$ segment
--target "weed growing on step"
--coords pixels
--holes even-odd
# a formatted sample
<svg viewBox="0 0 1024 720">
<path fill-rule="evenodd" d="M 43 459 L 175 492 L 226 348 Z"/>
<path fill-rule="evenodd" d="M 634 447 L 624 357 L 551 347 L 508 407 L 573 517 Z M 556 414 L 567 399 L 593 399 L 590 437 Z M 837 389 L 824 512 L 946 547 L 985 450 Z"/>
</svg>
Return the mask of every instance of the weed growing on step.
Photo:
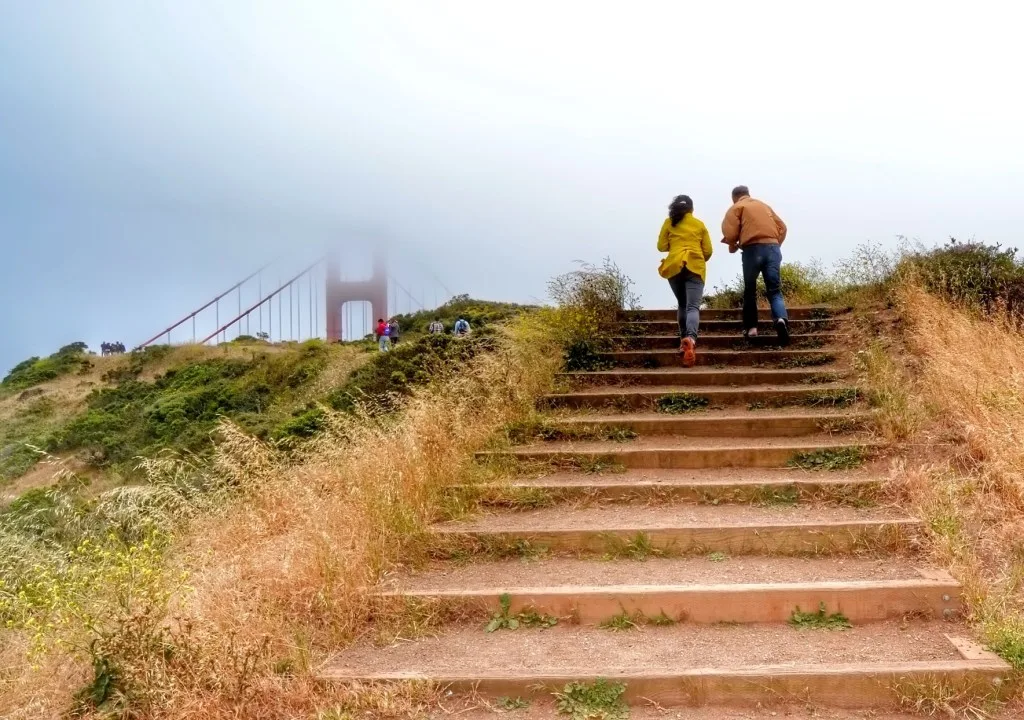
<svg viewBox="0 0 1024 720">
<path fill-rule="evenodd" d="M 903 679 L 891 686 L 901 708 L 923 716 L 937 716 L 967 720 L 989 720 L 1001 705 L 997 689 L 989 682 L 981 680 L 954 682 L 937 677 L 921 681 Z"/>
<path fill-rule="evenodd" d="M 794 610 L 789 620 L 790 625 L 798 629 L 839 630 L 851 629 L 852 625 L 846 616 L 839 612 L 827 614 L 825 603 L 821 603 L 817 612 L 812 613 L 802 612 L 799 607 Z"/>
<path fill-rule="evenodd" d="M 529 701 L 521 697 L 516 697 L 502 696 L 497 699 L 496 704 L 500 709 L 509 712 L 528 708 L 530 704 Z"/>
<path fill-rule="evenodd" d="M 491 619 L 484 629 L 488 633 L 492 633 L 502 629 L 515 630 L 521 627 L 536 628 L 548 628 L 556 626 L 559 619 L 553 616 L 538 613 L 534 610 L 529 609 L 514 615 L 510 613 L 511 603 L 511 595 L 503 594 L 499 597 L 500 609 Z"/>
<path fill-rule="evenodd" d="M 599 623 L 597 628 L 618 631 L 623 631 L 636 629 L 643 626 L 665 627 L 675 625 L 678 621 L 667 615 L 664 611 L 660 611 L 657 615 L 649 616 L 639 610 L 631 614 L 623 608 L 622 612 Z"/>
<path fill-rule="evenodd" d="M 865 430 L 868 423 L 867 419 L 854 417 L 823 418 L 819 423 L 820 431 L 830 434 L 841 434 Z"/>
<path fill-rule="evenodd" d="M 800 380 L 799 382 L 803 384 L 827 384 L 839 382 L 843 376 L 837 373 L 825 372 L 819 372 L 811 375 Z"/>
<path fill-rule="evenodd" d="M 683 414 L 707 409 L 709 403 L 709 399 L 703 396 L 691 393 L 674 393 L 661 396 L 656 401 L 656 408 L 658 412 L 670 414 Z"/>
<path fill-rule="evenodd" d="M 838 407 L 847 406 L 857 402 L 860 396 L 858 389 L 854 388 L 841 388 L 839 389 L 834 389 L 814 391 L 802 396 L 800 402 L 801 404 L 813 407 Z"/>
<path fill-rule="evenodd" d="M 730 558 L 725 552 L 719 551 L 710 552 L 706 557 L 709 562 L 718 563 L 724 562 Z"/>
<path fill-rule="evenodd" d="M 781 487 L 775 486 L 759 486 L 755 489 L 752 504 L 763 506 L 795 506 L 800 500 L 800 492 L 795 485 Z"/>
<path fill-rule="evenodd" d="M 789 467 L 806 470 L 823 471 L 831 471 L 851 469 L 861 466 L 867 458 L 867 452 L 863 447 L 851 446 L 852 447 L 832 448 L 799 453 L 793 456 L 787 463 Z"/>
<path fill-rule="evenodd" d="M 785 369 L 794 369 L 827 365 L 836 362 L 837 358 L 834 354 L 823 353 L 819 354 L 817 353 L 812 355 L 799 355 L 785 356 L 779 359 L 755 364 L 754 367 L 764 368 Z"/>
<path fill-rule="evenodd" d="M 626 559 L 643 561 L 651 557 L 663 557 L 667 554 L 666 550 L 658 548 L 654 546 L 649 534 L 640 532 L 628 540 L 615 535 L 604 535 L 605 550 L 604 557 L 608 559 Z"/>
<path fill-rule="evenodd" d="M 557 711 L 561 714 L 569 716 L 572 720 L 626 720 L 629 715 L 629 709 L 624 698 L 626 686 L 620 683 L 611 683 L 604 679 L 599 679 L 592 683 L 575 682 L 567 684 L 561 692 L 554 693 Z"/>
</svg>

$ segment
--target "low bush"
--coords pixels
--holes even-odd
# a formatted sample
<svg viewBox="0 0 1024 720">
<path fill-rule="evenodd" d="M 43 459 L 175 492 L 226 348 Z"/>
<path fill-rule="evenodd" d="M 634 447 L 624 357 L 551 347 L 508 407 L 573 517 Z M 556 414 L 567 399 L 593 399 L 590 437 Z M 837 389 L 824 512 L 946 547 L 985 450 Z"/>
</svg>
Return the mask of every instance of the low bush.
<svg viewBox="0 0 1024 720">
<path fill-rule="evenodd" d="M 82 342 L 75 342 L 61 348 L 56 352 L 45 358 L 33 357 L 21 362 L 12 369 L 0 383 L 0 387 L 11 390 L 22 390 L 55 379 L 64 375 L 89 369 L 92 365 L 87 355 L 87 345 Z"/>
</svg>

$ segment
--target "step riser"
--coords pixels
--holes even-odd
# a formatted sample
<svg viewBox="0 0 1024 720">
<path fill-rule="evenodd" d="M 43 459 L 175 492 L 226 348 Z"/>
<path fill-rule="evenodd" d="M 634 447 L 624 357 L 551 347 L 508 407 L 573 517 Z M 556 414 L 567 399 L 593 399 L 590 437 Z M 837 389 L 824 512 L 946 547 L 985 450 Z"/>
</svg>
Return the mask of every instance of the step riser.
<svg viewBox="0 0 1024 720">
<path fill-rule="evenodd" d="M 852 665 L 835 667 L 809 666 L 764 667 L 750 670 L 702 669 L 663 675 L 642 674 L 635 671 L 609 672 L 602 675 L 605 680 L 626 685 L 623 698 L 628 704 L 648 707 L 655 702 L 659 707 L 752 706 L 777 706 L 789 703 L 808 704 L 849 709 L 895 707 L 900 701 L 899 686 L 964 688 L 968 696 L 987 697 L 1005 696 L 1008 692 L 1007 671 L 1003 665 L 991 662 L 952 661 L 944 663 L 908 663 L 879 666 Z M 472 693 L 492 698 L 519 697 L 537 700 L 551 697 L 553 693 L 562 692 L 569 682 L 595 682 L 599 677 L 587 675 L 537 675 L 510 678 L 482 676 L 455 676 L 417 677 L 457 693 Z M 378 674 L 344 679 L 327 678 L 351 682 L 408 683 L 411 676 Z"/>
<path fill-rule="evenodd" d="M 811 416 L 773 417 L 770 422 L 756 417 L 748 418 L 673 418 L 594 422 L 582 421 L 557 423 L 553 425 L 570 437 L 599 437 L 608 431 L 627 430 L 642 436 L 672 435 L 682 437 L 740 437 L 744 438 L 795 437 L 839 430 L 848 431 L 862 428 L 868 420 L 868 416 L 859 415 L 817 417 Z"/>
<path fill-rule="evenodd" d="M 738 485 L 720 484 L 669 485 L 664 483 L 635 483 L 559 486 L 516 485 L 487 487 L 457 487 L 452 490 L 464 493 L 486 507 L 517 507 L 576 502 L 591 503 L 629 503 L 654 504 L 676 502 L 689 502 L 707 504 L 779 503 L 813 501 L 844 505 L 858 505 L 873 504 L 881 493 L 881 485 L 876 481 L 835 483 L 802 481 L 798 482 Z"/>
<path fill-rule="evenodd" d="M 830 319 L 849 312 L 849 308 L 794 307 L 787 309 L 787 314 L 790 320 L 817 320 Z M 651 309 L 653 310 L 624 311 L 619 314 L 619 320 L 624 322 L 665 321 L 675 321 L 677 317 L 677 309 Z M 709 309 L 701 310 L 701 320 L 742 320 L 742 309 Z M 759 308 L 758 317 L 761 322 L 772 322 L 771 309 Z"/>
<path fill-rule="evenodd" d="M 679 328 L 678 323 L 674 318 L 670 320 L 631 322 L 620 322 L 619 327 L 623 329 L 622 335 L 639 335 L 678 334 Z M 708 320 L 702 312 L 699 327 L 700 333 L 711 332 L 732 333 L 738 336 L 742 334 L 744 324 L 739 320 Z M 827 331 L 835 328 L 837 323 L 833 320 L 791 320 L 789 324 L 792 333 L 809 333 Z M 774 333 L 773 324 L 769 321 L 761 321 L 758 326 L 759 332 Z"/>
<path fill-rule="evenodd" d="M 641 535 L 645 546 L 655 551 L 671 555 L 720 552 L 736 555 L 798 555 L 845 554 L 857 549 L 884 548 L 903 548 L 920 530 L 920 522 L 908 521 L 878 522 L 826 523 L 819 524 L 721 527 L 696 527 L 657 529 L 557 530 L 522 532 L 471 532 L 437 531 L 435 535 L 439 554 L 450 548 L 471 552 L 503 552 L 508 548 L 540 548 L 550 552 L 615 556 L 631 554 L 630 548 Z"/>
<path fill-rule="evenodd" d="M 642 372 L 564 373 L 559 378 L 574 387 L 613 386 L 627 387 L 655 385 L 660 386 L 725 386 L 734 387 L 796 383 L 815 384 L 834 381 L 842 376 L 833 371 L 810 368 L 768 372 L 753 370 L 746 371 L 696 372 L 689 370 Z"/>
<path fill-rule="evenodd" d="M 724 349 L 745 350 L 753 347 L 760 348 L 775 348 L 781 346 L 776 335 L 763 335 L 750 339 L 726 335 L 706 335 L 699 338 L 697 346 L 698 353 L 702 350 Z M 625 350 L 678 350 L 680 343 L 679 337 L 674 335 L 621 337 L 612 338 L 613 347 Z M 841 336 L 829 333 L 821 333 L 813 335 L 793 335 L 789 348 L 804 348 L 821 347 L 837 342 Z"/>
<path fill-rule="evenodd" d="M 840 612 L 855 624 L 880 621 L 912 615 L 922 617 L 951 619 L 960 613 L 960 589 L 956 582 L 913 580 L 900 582 L 809 584 L 772 584 L 737 586 L 654 588 L 582 588 L 504 589 L 487 592 L 403 593 L 396 596 L 430 602 L 464 602 L 473 606 L 482 603 L 490 613 L 501 611 L 501 596 L 506 593 L 511 600 L 510 612 L 518 613 L 529 610 L 589 625 L 598 625 L 617 615 L 641 616 L 636 622 L 643 625 L 643 618 L 666 617 L 673 621 L 702 624 L 725 623 L 787 623 L 795 609 L 815 612 L 823 603 L 828 612 Z"/>
<path fill-rule="evenodd" d="M 496 456 L 508 457 L 521 462 L 537 462 L 569 467 L 580 466 L 592 467 L 597 464 L 618 465 L 631 469 L 697 469 L 720 468 L 778 468 L 785 467 L 800 454 L 821 449 L 816 447 L 796 448 L 759 448 L 684 449 L 625 449 L 609 452 L 570 452 L 514 451 L 510 453 L 494 453 L 481 455 L 485 460 Z M 837 446 L 828 449 L 842 449 Z"/>
<path fill-rule="evenodd" d="M 770 368 L 791 366 L 796 367 L 823 367 L 835 361 L 836 356 L 833 352 L 818 350 L 792 350 L 788 351 L 768 350 L 756 350 L 729 352 L 709 350 L 696 352 L 697 366 L 741 366 L 745 367 L 760 366 Z M 681 354 L 676 351 L 616 351 L 599 355 L 600 359 L 624 367 L 681 367 Z"/>
</svg>

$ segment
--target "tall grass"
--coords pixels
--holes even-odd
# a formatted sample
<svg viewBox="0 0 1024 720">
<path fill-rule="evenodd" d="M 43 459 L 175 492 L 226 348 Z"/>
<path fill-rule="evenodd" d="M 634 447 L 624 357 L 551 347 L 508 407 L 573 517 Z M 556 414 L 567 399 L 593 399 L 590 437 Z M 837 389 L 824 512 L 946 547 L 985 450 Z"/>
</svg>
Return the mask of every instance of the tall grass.
<svg viewBox="0 0 1024 720">
<path fill-rule="evenodd" d="M 172 463 L 147 467 L 156 489 L 104 497 L 103 512 L 141 532 L 102 550 L 111 554 L 111 568 L 129 568 L 131 577 L 92 574 L 88 595 L 107 599 L 97 603 L 69 590 L 57 569 L 77 559 L 65 556 L 53 560 L 55 593 L 79 604 L 70 621 L 54 628 L 52 607 L 23 608 L 15 595 L 4 613 L 12 626 L 0 636 L 0 716 L 25 719 L 58 714 L 76 706 L 79 713 L 139 718 L 253 718 L 314 717 L 319 709 L 349 707 L 355 701 L 348 691 L 321 686 L 313 674 L 328 656 L 369 631 L 381 612 L 368 590 L 390 568 L 424 559 L 426 526 L 445 512 L 445 488 L 465 481 L 474 470 L 472 455 L 503 425 L 530 416 L 536 396 L 548 389 L 561 362 L 557 311 L 540 311 L 516 319 L 496 336 L 496 351 L 476 356 L 459 370 L 415 391 L 399 414 L 325 412 L 325 430 L 299 450 L 284 453 L 224 422 L 213 466 L 204 471 L 217 499 L 197 511 L 176 506 L 184 491 L 203 484 Z M 150 518 L 172 515 L 179 521 L 176 541 L 153 545 Z M 131 563 L 112 548 L 149 547 L 165 562 Z M 114 597 L 153 586 L 153 597 L 135 595 L 123 613 Z M 140 512 L 131 523 L 132 509 L 144 506 L 161 512 Z M 60 642 L 34 642 L 37 635 Z M 150 584 L 139 584 L 138 577 L 153 578 Z"/>
<path fill-rule="evenodd" d="M 1017 323 L 1003 314 L 983 315 L 956 306 L 913 284 L 901 289 L 900 306 L 904 316 L 904 333 L 913 361 L 907 384 L 932 420 L 915 437 L 919 450 L 896 480 L 906 500 L 917 508 L 931 527 L 939 556 L 964 583 L 969 607 L 991 645 L 1020 670 L 1024 670 L 1024 518 L 1024 338 Z"/>
</svg>

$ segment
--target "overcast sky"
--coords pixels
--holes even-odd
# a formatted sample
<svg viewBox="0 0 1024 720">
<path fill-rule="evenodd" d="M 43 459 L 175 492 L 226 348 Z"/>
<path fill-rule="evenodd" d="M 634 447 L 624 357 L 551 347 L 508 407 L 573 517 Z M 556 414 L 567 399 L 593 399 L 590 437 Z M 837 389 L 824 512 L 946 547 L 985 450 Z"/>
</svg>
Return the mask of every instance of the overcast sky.
<svg viewBox="0 0 1024 720">
<path fill-rule="evenodd" d="M 898 233 L 935 243 L 950 235 L 1013 243 L 1020 238 L 1019 202 L 1024 188 L 1024 141 L 1021 134 L 1019 10 L 987 3 L 899 2 L 528 2 L 175 0 L 171 2 L 0 0 L 0 369 L 73 340 L 138 342 L 274 257 L 309 258 L 328 242 L 393 242 L 407 260 L 406 283 L 430 286 L 434 274 L 455 292 L 521 302 L 544 296 L 546 279 L 580 260 L 612 256 L 636 281 L 646 306 L 668 306 L 672 295 L 657 274 L 656 234 L 671 196 L 686 192 L 715 236 L 734 184 L 746 183 L 790 225 L 786 260 L 837 259 L 866 239 L 894 245 Z M 709 286 L 735 277 L 739 258 L 720 251 L 710 262 Z"/>
</svg>

